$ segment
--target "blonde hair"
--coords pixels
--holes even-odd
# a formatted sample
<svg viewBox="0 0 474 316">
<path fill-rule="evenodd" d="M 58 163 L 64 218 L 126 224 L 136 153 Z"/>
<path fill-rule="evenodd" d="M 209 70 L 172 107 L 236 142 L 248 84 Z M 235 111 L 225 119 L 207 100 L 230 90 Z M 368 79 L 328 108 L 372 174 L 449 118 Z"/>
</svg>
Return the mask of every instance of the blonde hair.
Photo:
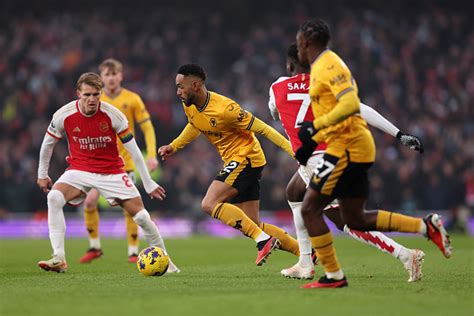
<svg viewBox="0 0 474 316">
<path fill-rule="evenodd" d="M 111 58 L 104 60 L 99 66 L 99 71 L 101 72 L 105 70 L 110 70 L 110 71 L 119 73 L 123 72 L 123 67 L 122 63 L 115 59 Z"/>
<path fill-rule="evenodd" d="M 80 91 L 82 84 L 85 84 L 93 87 L 100 91 L 101 90 L 103 89 L 104 85 L 99 75 L 93 72 L 86 72 L 88 73 L 83 73 L 79 78 L 76 84 L 76 89 Z"/>
</svg>

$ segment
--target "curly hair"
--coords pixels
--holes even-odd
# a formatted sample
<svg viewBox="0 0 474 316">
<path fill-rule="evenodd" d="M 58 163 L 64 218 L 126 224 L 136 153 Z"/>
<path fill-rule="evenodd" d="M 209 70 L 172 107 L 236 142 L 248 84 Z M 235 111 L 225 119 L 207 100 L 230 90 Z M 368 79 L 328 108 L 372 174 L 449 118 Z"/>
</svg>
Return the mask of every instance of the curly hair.
<svg viewBox="0 0 474 316">
<path fill-rule="evenodd" d="M 331 38 L 328 24 L 324 20 L 317 18 L 305 21 L 300 27 L 299 30 L 308 40 L 310 42 L 319 46 L 326 47 L 328 44 Z"/>
</svg>

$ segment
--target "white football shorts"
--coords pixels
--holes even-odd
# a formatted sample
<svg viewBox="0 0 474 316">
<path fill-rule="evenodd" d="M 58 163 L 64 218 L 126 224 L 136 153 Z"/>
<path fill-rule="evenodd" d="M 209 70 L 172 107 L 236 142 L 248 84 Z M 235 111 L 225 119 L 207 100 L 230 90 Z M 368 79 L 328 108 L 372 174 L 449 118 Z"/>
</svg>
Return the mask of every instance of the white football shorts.
<svg viewBox="0 0 474 316">
<path fill-rule="evenodd" d="M 141 196 L 133 181 L 126 173 L 116 174 L 100 174 L 77 170 L 67 170 L 55 183 L 64 183 L 72 186 L 82 191 L 83 193 L 80 197 L 67 202 L 72 205 L 79 205 L 84 201 L 86 194 L 90 189 L 95 188 L 108 201 L 110 205 L 114 206 L 118 205 L 116 199 L 123 200 L 129 199 Z"/>
</svg>

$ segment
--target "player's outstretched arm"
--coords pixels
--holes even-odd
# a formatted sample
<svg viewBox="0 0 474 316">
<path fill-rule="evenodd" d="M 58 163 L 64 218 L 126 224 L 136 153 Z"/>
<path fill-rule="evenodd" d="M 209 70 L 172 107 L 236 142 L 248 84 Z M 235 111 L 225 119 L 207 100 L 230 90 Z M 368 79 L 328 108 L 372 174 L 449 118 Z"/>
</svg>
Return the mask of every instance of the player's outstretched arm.
<svg viewBox="0 0 474 316">
<path fill-rule="evenodd" d="M 291 146 L 287 139 L 277 131 L 273 128 L 256 117 L 254 115 L 254 120 L 249 126 L 249 130 L 253 132 L 264 136 L 276 145 L 284 150 L 293 158 L 294 156 Z"/>
<path fill-rule="evenodd" d="M 379 113 L 375 110 L 366 104 L 360 103 L 360 108 L 361 116 L 366 120 L 368 124 L 382 131 L 395 137 L 404 145 L 416 151 L 423 153 L 423 146 L 419 138 L 413 135 L 406 134 L 400 131 L 400 129 L 398 128 Z"/>
<path fill-rule="evenodd" d="M 46 133 L 41 146 L 39 157 L 38 171 L 38 175 L 37 184 L 43 192 L 48 193 L 52 185 L 52 181 L 48 175 L 49 166 L 53 151 L 58 139 L 57 139 Z"/>
<path fill-rule="evenodd" d="M 183 148 L 192 141 L 199 136 L 201 132 L 195 127 L 192 124 L 188 123 L 178 137 L 173 140 L 169 145 L 162 146 L 158 149 L 158 153 L 161 157 L 163 161 L 167 159 L 179 150 Z"/>
<path fill-rule="evenodd" d="M 127 137 L 127 141 L 125 142 L 122 140 L 124 146 L 131 156 L 139 173 L 144 185 L 145 191 L 149 194 L 152 199 L 155 198 L 162 200 L 166 197 L 165 190 L 152 179 L 150 173 L 149 173 L 142 155 L 138 146 L 134 138 L 132 137 Z"/>
<path fill-rule="evenodd" d="M 156 158 L 156 142 L 155 131 L 152 123 L 150 119 L 146 119 L 146 120 L 139 123 L 140 128 L 143 133 L 145 140 L 147 151 L 147 160 L 146 162 L 149 170 L 151 171 L 155 170 L 158 166 L 158 161 Z"/>
</svg>

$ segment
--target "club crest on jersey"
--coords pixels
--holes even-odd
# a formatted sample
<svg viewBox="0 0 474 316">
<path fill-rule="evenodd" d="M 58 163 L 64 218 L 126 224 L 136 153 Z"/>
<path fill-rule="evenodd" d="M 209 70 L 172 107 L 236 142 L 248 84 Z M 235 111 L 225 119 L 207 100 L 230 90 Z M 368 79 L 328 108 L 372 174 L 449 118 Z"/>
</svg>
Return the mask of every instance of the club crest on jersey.
<svg viewBox="0 0 474 316">
<path fill-rule="evenodd" d="M 107 132 L 109 128 L 108 124 L 105 122 L 100 122 L 99 124 L 99 128 L 101 132 Z"/>
<path fill-rule="evenodd" d="M 216 127 L 217 125 L 217 120 L 214 118 L 210 118 L 209 122 L 211 126 L 212 127 Z"/>
</svg>

